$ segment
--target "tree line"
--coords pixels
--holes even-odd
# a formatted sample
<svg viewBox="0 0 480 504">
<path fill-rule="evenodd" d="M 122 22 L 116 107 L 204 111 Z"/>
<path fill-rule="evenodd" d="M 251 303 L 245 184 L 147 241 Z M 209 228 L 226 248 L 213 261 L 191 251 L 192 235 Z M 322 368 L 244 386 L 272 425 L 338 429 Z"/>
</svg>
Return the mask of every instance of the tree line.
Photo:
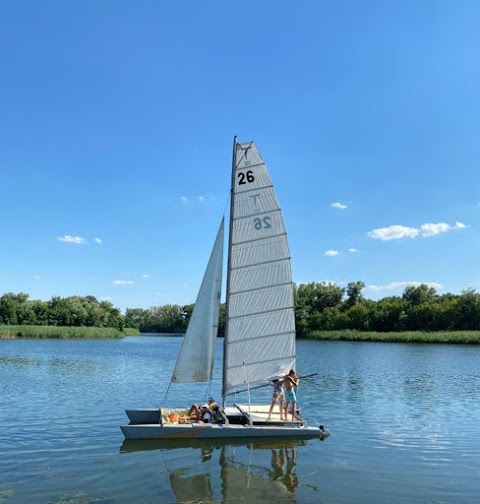
<svg viewBox="0 0 480 504">
<path fill-rule="evenodd" d="M 404 289 L 402 296 L 386 297 L 376 301 L 365 299 L 362 292 L 366 284 L 357 281 L 349 283 L 345 289 L 333 284 L 317 283 L 301 284 L 295 288 L 295 311 L 297 334 L 301 335 L 313 331 L 343 330 L 347 329 L 361 331 L 391 332 L 398 331 L 445 331 L 480 330 L 480 295 L 473 289 L 465 289 L 458 295 L 448 293 L 439 295 L 434 288 L 424 284 L 416 286 L 410 285 Z"/>
<path fill-rule="evenodd" d="M 457 295 L 449 293 L 439 295 L 434 288 L 424 284 L 406 287 L 401 296 L 386 297 L 379 300 L 366 299 L 363 295 L 364 283 L 357 281 L 341 287 L 331 283 L 312 283 L 296 285 L 294 291 L 295 315 L 297 335 L 304 336 L 313 331 L 347 330 L 386 332 L 411 331 L 445 331 L 480 330 L 480 294 L 473 289 L 467 289 Z M 142 332 L 157 332 L 170 333 L 185 332 L 193 310 L 193 304 L 183 306 L 171 304 L 144 309 L 128 307 L 124 315 L 108 301 L 99 301 L 93 296 L 52 297 L 49 301 L 30 300 L 28 294 L 6 293 L 0 299 L 0 325 L 41 325 L 62 326 L 111 327 L 121 330 L 126 327 L 138 328 Z M 225 319 L 225 305 L 220 307 L 219 335 L 224 335 Z"/>
<path fill-rule="evenodd" d="M 52 297 L 49 301 L 30 300 L 28 294 L 22 293 L 7 293 L 0 297 L 0 325 L 27 325 L 73 327 L 111 327 L 121 331 L 126 327 L 125 318 L 121 313 L 120 309 L 116 308 L 109 301 L 99 301 L 93 296 L 80 297 L 74 296 L 64 298 L 57 296 Z"/>
<path fill-rule="evenodd" d="M 363 297 L 364 282 L 356 281 L 342 287 L 329 283 L 312 283 L 296 285 L 294 291 L 295 315 L 297 335 L 302 336 L 314 331 L 347 330 L 386 332 L 407 331 L 443 331 L 480 330 L 480 295 L 472 289 L 464 290 L 459 296 L 450 293 L 439 295 L 435 289 L 425 284 L 405 287 L 402 296 L 393 296 L 374 301 Z M 185 332 L 194 305 L 181 306 L 175 305 L 167 305 L 148 309 L 126 309 L 126 324 L 130 327 L 137 327 L 143 332 Z M 223 336 L 225 323 L 225 306 L 222 304 L 220 312 L 219 334 Z"/>
</svg>

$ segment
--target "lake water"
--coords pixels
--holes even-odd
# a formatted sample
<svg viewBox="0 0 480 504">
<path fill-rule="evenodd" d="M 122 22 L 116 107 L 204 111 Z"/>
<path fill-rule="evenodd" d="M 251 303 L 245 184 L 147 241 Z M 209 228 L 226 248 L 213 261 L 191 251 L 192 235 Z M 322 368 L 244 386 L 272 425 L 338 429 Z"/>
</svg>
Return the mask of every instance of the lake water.
<svg viewBox="0 0 480 504">
<path fill-rule="evenodd" d="M 85 504 L 90 503 L 229 503 L 284 502 L 293 503 L 480 503 L 480 347 L 467 346 L 298 341 L 298 374 L 320 373 L 301 382 L 298 393 L 303 415 L 326 426 L 332 434 L 325 441 L 228 446 L 163 447 L 151 442 L 124 443 L 119 426 L 126 422 L 124 408 L 153 407 L 162 404 L 182 338 L 141 336 L 114 340 L 0 340 L 0 503 L 29 503 Z M 204 385 L 172 385 L 166 403 L 176 404 L 202 401 L 211 394 L 219 399 L 221 365 L 217 358 L 211 389 Z M 261 399 L 269 400 L 270 389 L 259 390 Z M 216 356 L 220 358 L 222 339 Z"/>
</svg>

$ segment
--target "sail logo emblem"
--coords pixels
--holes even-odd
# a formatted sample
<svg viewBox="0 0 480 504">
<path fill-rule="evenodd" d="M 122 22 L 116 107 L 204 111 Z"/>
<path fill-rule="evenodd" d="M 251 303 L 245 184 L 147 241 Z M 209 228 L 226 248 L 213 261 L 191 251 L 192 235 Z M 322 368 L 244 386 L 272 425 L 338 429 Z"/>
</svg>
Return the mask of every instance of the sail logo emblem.
<svg viewBox="0 0 480 504">
<path fill-rule="evenodd" d="M 249 161 L 248 158 L 248 151 L 252 148 L 252 144 L 251 143 L 248 147 L 244 147 L 240 146 L 241 150 L 244 151 L 245 165 L 245 166 L 249 166 L 251 163 L 250 159 Z"/>
<path fill-rule="evenodd" d="M 252 198 L 254 203 L 255 211 L 258 212 L 261 210 L 259 204 L 258 199 L 260 198 L 260 194 L 258 193 L 256 194 L 250 195 L 250 198 Z"/>
</svg>

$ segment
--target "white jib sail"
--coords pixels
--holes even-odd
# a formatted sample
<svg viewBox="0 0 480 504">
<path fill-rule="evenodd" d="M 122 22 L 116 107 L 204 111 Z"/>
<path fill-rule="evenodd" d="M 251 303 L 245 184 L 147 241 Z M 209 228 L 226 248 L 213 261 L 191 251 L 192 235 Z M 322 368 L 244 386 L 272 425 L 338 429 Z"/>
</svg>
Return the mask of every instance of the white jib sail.
<svg viewBox="0 0 480 504">
<path fill-rule="evenodd" d="M 231 224 L 231 255 L 229 273 L 228 312 L 224 390 L 270 379 L 288 372 L 295 364 L 296 351 L 293 288 L 288 244 L 280 208 L 266 167 L 253 141 L 236 145 L 233 197 L 233 218 Z"/>
<path fill-rule="evenodd" d="M 171 381 L 175 383 L 202 382 L 211 380 L 218 327 L 222 277 L 224 230 L 224 219 L 222 219 L 203 280 L 200 289 L 175 368 L 173 372 Z"/>
</svg>

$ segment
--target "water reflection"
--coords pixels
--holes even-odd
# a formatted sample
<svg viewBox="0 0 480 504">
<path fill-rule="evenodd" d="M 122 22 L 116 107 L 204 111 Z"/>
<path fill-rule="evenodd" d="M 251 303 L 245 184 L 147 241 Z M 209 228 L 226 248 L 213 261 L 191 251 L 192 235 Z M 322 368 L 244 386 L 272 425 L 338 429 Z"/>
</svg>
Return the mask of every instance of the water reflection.
<svg viewBox="0 0 480 504">
<path fill-rule="evenodd" d="M 121 454 L 151 450 L 159 450 L 163 458 L 162 464 L 167 472 L 171 490 L 177 503 L 192 503 L 197 502 L 208 503 L 221 502 L 225 504 L 244 502 L 254 502 L 297 503 L 296 492 L 300 485 L 299 477 L 297 473 L 297 460 L 301 451 L 310 441 L 275 441 L 267 440 L 258 440 L 254 443 L 240 440 L 236 443 L 211 440 L 207 441 L 187 441 L 125 440 L 120 449 Z M 318 492 L 318 488 L 306 485 L 310 491 Z M 315 501 L 320 502 L 317 494 Z"/>
</svg>

